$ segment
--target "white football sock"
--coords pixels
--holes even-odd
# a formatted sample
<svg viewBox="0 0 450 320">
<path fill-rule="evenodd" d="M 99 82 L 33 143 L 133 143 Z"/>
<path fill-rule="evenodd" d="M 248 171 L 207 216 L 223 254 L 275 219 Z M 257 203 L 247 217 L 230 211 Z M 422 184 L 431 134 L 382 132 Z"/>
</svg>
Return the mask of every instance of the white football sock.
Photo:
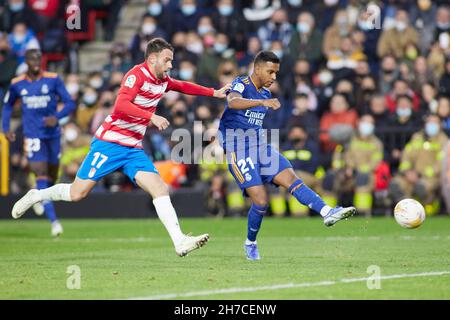
<svg viewBox="0 0 450 320">
<path fill-rule="evenodd" d="M 70 192 L 71 184 L 57 184 L 53 186 L 48 188 L 39 190 L 39 196 L 41 201 L 49 200 L 52 201 L 72 201 L 71 199 Z"/>
<path fill-rule="evenodd" d="M 326 205 L 321 209 L 320 214 L 323 218 L 324 217 L 329 213 L 332 208 L 330 206 Z"/>
<path fill-rule="evenodd" d="M 165 227 L 169 234 L 175 246 L 185 237 L 181 230 L 175 210 L 172 204 L 169 196 L 163 196 L 157 198 L 153 200 L 153 203 L 157 212 L 159 218 Z"/>
<path fill-rule="evenodd" d="M 246 245 L 257 244 L 257 243 L 256 239 L 255 241 L 251 241 L 248 239 L 246 239 L 245 244 Z"/>
</svg>

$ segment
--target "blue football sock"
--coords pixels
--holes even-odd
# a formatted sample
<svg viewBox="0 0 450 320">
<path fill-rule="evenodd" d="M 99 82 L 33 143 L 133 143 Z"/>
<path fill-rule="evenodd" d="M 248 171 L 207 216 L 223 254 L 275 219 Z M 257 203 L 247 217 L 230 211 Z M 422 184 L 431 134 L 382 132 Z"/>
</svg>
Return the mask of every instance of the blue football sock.
<svg viewBox="0 0 450 320">
<path fill-rule="evenodd" d="M 47 217 L 52 223 L 56 221 L 57 220 L 55 211 L 53 203 L 50 201 L 43 201 L 44 210 Z M 37 179 L 36 183 L 37 189 L 45 189 L 51 186 L 51 182 L 47 179 L 39 178 L 41 179 Z"/>
<path fill-rule="evenodd" d="M 248 230 L 247 239 L 250 241 L 256 241 L 256 237 L 259 230 L 265 213 L 267 212 L 268 206 L 259 206 L 255 204 L 252 204 L 248 214 Z"/>
<path fill-rule="evenodd" d="M 326 205 L 320 196 L 306 185 L 299 179 L 290 186 L 288 190 L 300 203 L 310 208 L 318 213 L 320 213 L 323 207 L 327 206 Z"/>
</svg>

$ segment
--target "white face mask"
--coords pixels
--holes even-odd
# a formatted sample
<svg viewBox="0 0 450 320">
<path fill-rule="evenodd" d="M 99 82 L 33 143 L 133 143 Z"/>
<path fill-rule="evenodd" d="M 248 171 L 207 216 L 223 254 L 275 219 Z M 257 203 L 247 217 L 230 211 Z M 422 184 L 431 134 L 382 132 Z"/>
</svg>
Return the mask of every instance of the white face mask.
<svg viewBox="0 0 450 320">
<path fill-rule="evenodd" d="M 329 84 L 333 79 L 333 76 L 331 72 L 327 71 L 321 71 L 318 76 L 321 83 L 325 85 Z"/>
<path fill-rule="evenodd" d="M 26 36 L 26 34 L 14 34 L 13 36 L 14 42 L 19 43 L 23 42 L 25 40 Z"/>
<path fill-rule="evenodd" d="M 450 37 L 448 33 L 441 33 L 439 36 L 439 44 L 441 48 L 445 50 L 446 49 L 449 47 L 450 43 Z"/>
<path fill-rule="evenodd" d="M 72 128 L 69 128 L 64 131 L 64 136 L 66 141 L 71 142 L 77 139 L 78 135 L 78 131 Z"/>
<path fill-rule="evenodd" d="M 324 4 L 327 6 L 333 6 L 337 4 L 338 2 L 338 0 L 324 0 Z"/>
<path fill-rule="evenodd" d="M 162 5 L 159 3 L 153 3 L 148 6 L 148 11 L 150 15 L 154 16 L 158 16 L 162 11 Z"/>
<path fill-rule="evenodd" d="M 405 22 L 401 21 L 397 21 L 396 24 L 396 29 L 399 31 L 403 31 L 407 28 L 407 24 Z"/>
<path fill-rule="evenodd" d="M 196 6 L 191 4 L 187 4 L 189 5 L 182 5 L 181 8 L 182 13 L 186 16 L 189 16 L 194 14 L 196 10 Z"/>
<path fill-rule="evenodd" d="M 372 123 L 366 122 L 361 122 L 358 127 L 359 132 L 361 136 L 366 137 L 367 137 L 373 134 L 374 130 L 374 126 Z"/>
<path fill-rule="evenodd" d="M 143 34 L 146 35 L 151 35 L 156 29 L 156 25 L 153 23 L 146 23 L 144 24 L 143 24 L 141 29 Z"/>
<path fill-rule="evenodd" d="M 309 33 L 311 29 L 310 25 L 306 22 L 300 22 L 298 23 L 297 24 L 297 29 L 300 33 L 304 34 Z"/>
<path fill-rule="evenodd" d="M 97 95 L 95 94 L 85 94 L 83 98 L 84 102 L 88 105 L 92 105 L 96 102 L 97 98 Z"/>
<path fill-rule="evenodd" d="M 255 0 L 254 3 L 254 7 L 257 9 L 262 9 L 266 7 L 267 7 L 267 6 L 269 2 L 268 0 Z"/>
<path fill-rule="evenodd" d="M 208 25 L 200 25 L 197 29 L 198 34 L 201 36 L 205 35 L 206 33 L 214 31 L 214 28 L 212 26 Z"/>
<path fill-rule="evenodd" d="M 94 78 L 89 81 L 89 85 L 95 89 L 97 89 L 101 88 L 103 84 L 103 80 L 99 78 Z"/>
<path fill-rule="evenodd" d="M 78 93 L 79 91 L 79 84 L 77 83 L 71 82 L 73 83 L 68 83 L 66 86 L 66 88 L 70 95 L 74 95 Z"/>
<path fill-rule="evenodd" d="M 192 79 L 193 75 L 193 71 L 192 69 L 184 68 L 185 69 L 180 69 L 179 74 L 180 79 L 185 80 L 187 80 Z"/>
<path fill-rule="evenodd" d="M 302 5 L 303 0 L 287 0 L 287 1 L 289 4 L 290 5 L 294 7 L 298 7 Z"/>
<path fill-rule="evenodd" d="M 201 54 L 203 51 L 203 44 L 200 42 L 191 42 L 193 43 L 189 43 L 186 45 L 186 49 L 191 52 L 197 54 Z"/>
</svg>

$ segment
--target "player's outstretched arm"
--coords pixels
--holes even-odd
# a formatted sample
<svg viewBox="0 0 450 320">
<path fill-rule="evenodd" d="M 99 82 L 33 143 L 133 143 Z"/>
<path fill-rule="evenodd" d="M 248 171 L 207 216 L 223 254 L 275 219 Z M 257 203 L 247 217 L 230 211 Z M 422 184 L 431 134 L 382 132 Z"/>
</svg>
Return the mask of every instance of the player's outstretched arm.
<svg viewBox="0 0 450 320">
<path fill-rule="evenodd" d="M 169 84 L 166 90 L 167 91 L 171 90 L 180 92 L 186 94 L 193 95 L 210 96 L 220 98 L 226 98 L 226 92 L 231 88 L 231 84 L 228 84 L 217 90 L 199 85 L 197 84 L 185 81 L 170 79 Z"/>
<path fill-rule="evenodd" d="M 231 92 L 227 97 L 228 105 L 231 109 L 235 109 L 240 110 L 246 109 L 258 106 L 264 106 L 275 110 L 279 109 L 281 105 L 277 98 L 269 99 L 247 99 L 242 97 L 242 95 L 236 92 Z"/>
</svg>

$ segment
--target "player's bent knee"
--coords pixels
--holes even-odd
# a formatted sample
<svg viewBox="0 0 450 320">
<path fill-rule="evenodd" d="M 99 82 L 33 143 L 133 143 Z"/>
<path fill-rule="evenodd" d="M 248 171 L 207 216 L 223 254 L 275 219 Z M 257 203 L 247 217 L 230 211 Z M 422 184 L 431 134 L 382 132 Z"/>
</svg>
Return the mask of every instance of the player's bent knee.
<svg viewBox="0 0 450 320">
<path fill-rule="evenodd" d="M 259 198 L 252 199 L 253 203 L 260 207 L 267 207 L 269 204 L 268 198 L 266 197 L 257 197 Z"/>
</svg>

